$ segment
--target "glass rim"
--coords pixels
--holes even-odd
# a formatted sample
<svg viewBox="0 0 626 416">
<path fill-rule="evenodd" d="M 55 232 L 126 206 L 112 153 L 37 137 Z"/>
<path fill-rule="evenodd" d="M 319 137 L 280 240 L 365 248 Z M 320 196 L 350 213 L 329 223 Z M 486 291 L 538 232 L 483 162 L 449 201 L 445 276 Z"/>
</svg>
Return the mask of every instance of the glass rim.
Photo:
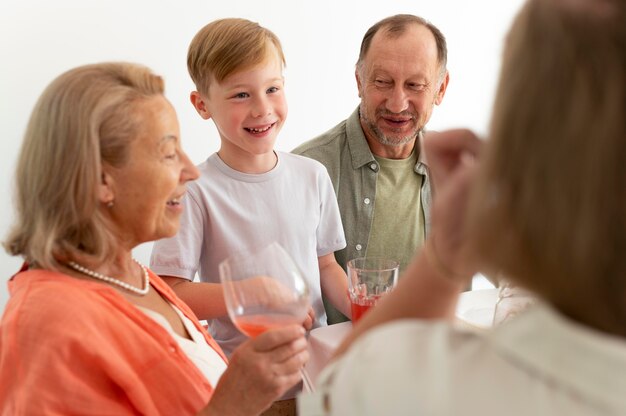
<svg viewBox="0 0 626 416">
<path fill-rule="evenodd" d="M 396 260 L 388 257 L 382 256 L 363 256 L 361 257 L 353 258 L 347 262 L 347 267 L 351 269 L 367 271 L 370 270 L 381 270 L 390 271 L 395 269 L 399 269 L 400 263 Z M 379 265 L 377 266 L 371 265 L 373 264 L 371 263 Z M 358 264 L 362 262 L 362 264 Z"/>
</svg>

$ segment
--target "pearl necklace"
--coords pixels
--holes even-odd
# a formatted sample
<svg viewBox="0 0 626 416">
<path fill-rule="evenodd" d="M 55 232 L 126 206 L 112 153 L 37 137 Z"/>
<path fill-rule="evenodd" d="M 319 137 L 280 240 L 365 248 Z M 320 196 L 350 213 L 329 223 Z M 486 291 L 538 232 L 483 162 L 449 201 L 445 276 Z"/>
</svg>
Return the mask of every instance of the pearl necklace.
<svg viewBox="0 0 626 416">
<path fill-rule="evenodd" d="M 140 289 L 118 279 L 113 278 L 91 270 L 84 267 L 72 261 L 67 263 L 71 268 L 79 272 L 96 279 L 115 285 L 133 293 L 142 296 L 146 295 L 148 293 L 150 285 L 150 279 L 146 267 L 133 258 L 133 261 L 139 265 L 143 272 L 143 288 Z"/>
</svg>

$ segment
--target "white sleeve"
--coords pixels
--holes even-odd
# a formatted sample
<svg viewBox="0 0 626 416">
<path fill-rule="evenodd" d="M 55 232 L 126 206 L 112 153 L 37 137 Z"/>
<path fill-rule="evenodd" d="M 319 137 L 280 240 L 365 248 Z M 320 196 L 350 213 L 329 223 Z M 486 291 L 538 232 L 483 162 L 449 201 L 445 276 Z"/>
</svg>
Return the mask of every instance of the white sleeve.
<svg viewBox="0 0 626 416">
<path fill-rule="evenodd" d="M 188 190 L 183 199 L 183 212 L 180 219 L 180 228 L 176 236 L 159 240 L 154 243 L 150 260 L 150 267 L 156 274 L 174 276 L 193 280 L 199 266 L 200 256 L 203 245 L 205 215 L 202 214 L 206 211 L 199 202 L 197 197 L 188 186 Z"/>
<path fill-rule="evenodd" d="M 346 243 L 337 200 L 330 178 L 325 168 L 322 165 L 318 177 L 320 205 L 320 221 L 317 228 L 317 253 L 318 257 L 340 250 L 346 247 Z"/>
</svg>

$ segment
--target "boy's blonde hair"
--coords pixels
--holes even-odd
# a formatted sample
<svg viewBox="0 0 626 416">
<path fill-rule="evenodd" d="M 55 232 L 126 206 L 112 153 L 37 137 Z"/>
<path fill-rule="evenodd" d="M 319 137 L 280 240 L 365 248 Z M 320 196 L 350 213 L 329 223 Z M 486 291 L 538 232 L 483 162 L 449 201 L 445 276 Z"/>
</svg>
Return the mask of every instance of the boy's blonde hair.
<svg viewBox="0 0 626 416">
<path fill-rule="evenodd" d="M 194 37 L 189 47 L 187 59 L 187 64 L 189 73 L 196 86 L 198 92 L 202 94 L 208 94 L 211 80 L 221 82 L 234 73 L 251 68 L 263 62 L 273 52 L 272 47 L 276 50 L 283 66 L 285 66 L 285 59 L 280 41 L 274 33 L 255 22 L 239 18 L 227 18 L 214 21 L 203 27 Z"/>
<path fill-rule="evenodd" d="M 530 0 L 517 18 L 508 36 L 498 91 L 495 102 L 489 144 L 472 202 L 471 221 L 481 255 L 495 269 L 533 290 L 570 317 L 605 331 L 626 335 L 626 32 L 624 3 L 616 0 L 590 2 Z"/>
<path fill-rule="evenodd" d="M 164 84 L 162 79 L 143 66 L 126 63 L 104 63 L 79 67 L 66 72 L 58 77 L 45 89 L 34 108 L 24 136 L 15 174 L 16 186 L 15 198 L 16 220 L 3 246 L 10 254 L 23 256 L 28 262 L 50 270 L 58 270 L 59 263 L 89 257 L 98 262 L 110 259 L 119 243 L 111 232 L 113 226 L 102 213 L 103 206 L 99 199 L 98 188 L 102 182 L 102 165 L 106 163 L 117 168 L 129 162 L 128 146 L 138 134 L 143 120 L 141 103 L 147 99 L 163 94 Z"/>
</svg>

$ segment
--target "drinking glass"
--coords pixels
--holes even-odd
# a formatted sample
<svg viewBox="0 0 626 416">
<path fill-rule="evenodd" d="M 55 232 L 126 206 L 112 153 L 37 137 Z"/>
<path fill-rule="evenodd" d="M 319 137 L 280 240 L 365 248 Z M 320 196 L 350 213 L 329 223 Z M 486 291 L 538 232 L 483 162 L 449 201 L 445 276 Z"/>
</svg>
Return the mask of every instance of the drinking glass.
<svg viewBox="0 0 626 416">
<path fill-rule="evenodd" d="M 513 318 L 525 310 L 534 303 L 535 298 L 531 293 L 526 290 L 507 281 L 500 281 L 498 292 L 498 299 L 495 307 L 493 321 L 493 326 L 496 326 Z"/>
<path fill-rule="evenodd" d="M 248 336 L 253 338 L 270 329 L 292 324 L 301 324 L 306 318 L 309 307 L 309 289 L 301 271 L 288 254 L 279 244 L 274 242 L 262 248 L 238 253 L 222 261 L 219 266 L 220 277 L 229 316 L 239 330 Z"/>
<path fill-rule="evenodd" d="M 351 302 L 352 321 L 356 322 L 372 307 L 376 304 L 379 299 L 393 288 L 397 282 L 399 270 L 399 263 L 391 259 L 380 257 L 360 257 L 349 261 L 347 265 L 350 303 Z"/>
</svg>

